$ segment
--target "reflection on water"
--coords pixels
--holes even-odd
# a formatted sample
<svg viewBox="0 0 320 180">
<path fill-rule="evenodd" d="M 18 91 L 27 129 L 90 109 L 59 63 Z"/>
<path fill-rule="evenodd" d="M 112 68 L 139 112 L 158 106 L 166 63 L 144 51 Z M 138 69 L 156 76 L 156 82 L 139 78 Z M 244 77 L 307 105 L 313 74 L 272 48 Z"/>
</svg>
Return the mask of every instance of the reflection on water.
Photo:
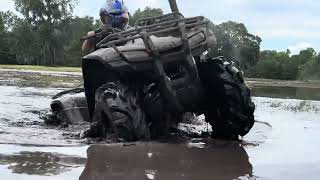
<svg viewBox="0 0 320 180">
<path fill-rule="evenodd" d="M 187 144 L 161 144 L 157 143 L 143 144 L 139 144 L 132 146 L 110 145 L 93 145 L 88 150 L 88 160 L 85 169 L 80 177 L 80 180 L 106 179 L 110 180 L 115 179 L 128 179 L 132 180 L 151 179 L 213 179 L 236 179 L 240 177 L 247 178 L 252 177 L 252 166 L 249 161 L 248 156 L 242 145 L 236 142 L 220 142 L 211 140 L 210 142 L 196 142 Z"/>
<path fill-rule="evenodd" d="M 75 156 L 68 156 L 64 155 L 45 152 L 19 152 L 21 153 L 10 155 L 0 155 L 0 165 L 7 165 L 9 170 L 10 168 L 13 173 L 20 174 L 35 175 L 48 176 L 61 174 L 81 166 L 85 164 L 86 160 L 87 159 Z"/>
<path fill-rule="evenodd" d="M 320 100 L 320 89 L 318 88 L 295 87 L 294 87 L 253 87 L 252 91 L 254 96 L 267 97 L 278 98 L 293 99 L 312 100 Z"/>
</svg>

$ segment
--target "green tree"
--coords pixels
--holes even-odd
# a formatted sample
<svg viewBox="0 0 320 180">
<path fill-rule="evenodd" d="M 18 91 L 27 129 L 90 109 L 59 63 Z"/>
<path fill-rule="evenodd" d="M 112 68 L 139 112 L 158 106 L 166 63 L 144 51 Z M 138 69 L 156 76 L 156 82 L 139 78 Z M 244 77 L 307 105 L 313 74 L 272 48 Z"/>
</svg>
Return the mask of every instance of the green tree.
<svg viewBox="0 0 320 180">
<path fill-rule="evenodd" d="M 255 69 L 251 71 L 252 75 L 252 76 L 260 78 L 277 79 L 291 79 L 292 74 L 291 76 L 290 68 L 286 68 L 288 69 L 286 70 L 283 69 L 287 67 L 284 65 L 290 61 L 290 51 L 283 52 L 279 52 L 275 51 L 265 50 L 260 53 L 260 59 L 254 68 Z"/>
<path fill-rule="evenodd" d="M 320 54 L 317 55 L 315 50 L 312 48 L 307 48 L 307 49 L 300 51 L 299 55 L 297 56 L 292 57 L 297 65 L 296 69 L 295 69 L 297 73 L 297 77 L 298 79 L 307 80 L 309 79 L 310 80 L 320 79 Z"/>
<path fill-rule="evenodd" d="M 34 25 L 46 23 L 47 24 L 55 25 L 59 24 L 63 21 L 69 19 L 72 15 L 73 10 L 77 1 L 78 0 L 14 0 L 16 10 L 22 14 L 26 19 L 28 22 Z"/>
<path fill-rule="evenodd" d="M 304 64 L 305 65 L 300 66 L 299 71 L 299 79 L 302 80 L 320 80 L 320 54 L 318 54 L 315 59 L 311 60 Z"/>
<path fill-rule="evenodd" d="M 17 18 L 13 13 L 8 11 L 9 12 L 0 12 L 0 55 L 0 63 L 3 64 L 14 64 L 16 63 L 15 56 L 10 50 L 10 45 L 11 47 L 10 40 L 11 34 L 9 30 L 10 29 L 12 28 L 12 25 L 15 19 L 17 19 Z"/>
<path fill-rule="evenodd" d="M 15 14 L 10 11 L 8 11 L 4 12 L 0 11 L 0 31 L 5 31 L 7 32 L 11 30 L 12 28 L 16 23 L 19 19 Z"/>
<path fill-rule="evenodd" d="M 63 49 L 65 37 L 63 30 L 71 21 L 73 9 L 77 0 L 15 0 L 15 4 L 16 10 L 22 14 L 25 18 L 15 29 L 14 34 L 16 35 L 14 44 L 17 45 L 16 49 L 22 49 L 26 48 L 27 49 L 21 52 L 17 51 L 17 55 L 20 60 L 33 63 L 36 61 L 36 64 L 53 65 L 60 63 L 64 61 L 64 49 Z M 20 35 L 24 33 L 30 36 L 24 38 Z M 28 42 L 30 47 L 24 47 Z"/>
<path fill-rule="evenodd" d="M 315 79 L 318 77 L 320 77 L 318 72 L 319 66 L 317 58 L 320 58 L 312 47 L 304 50 L 300 51 L 300 53 L 295 55 L 291 55 L 289 49 L 285 52 L 270 51 L 268 50 L 260 52 L 260 59 L 257 64 L 252 71 L 252 75 L 255 77 L 261 78 L 280 79 L 285 80 L 308 79 Z"/>
<path fill-rule="evenodd" d="M 134 26 L 135 22 L 140 19 L 143 18 L 159 16 L 163 15 L 163 10 L 158 8 L 155 8 L 147 7 L 143 10 L 140 9 L 140 8 L 137 10 L 135 12 L 130 18 L 130 25 L 133 26 Z"/>
<path fill-rule="evenodd" d="M 249 71 L 258 61 L 260 52 L 260 48 L 261 38 L 255 35 L 249 33 L 247 29 L 244 24 L 231 21 L 229 21 L 218 25 L 210 24 L 211 28 L 215 35 L 217 40 L 217 45 L 210 49 L 209 53 L 213 56 L 224 56 L 227 60 L 236 62 L 238 67 L 244 70 Z"/>
<path fill-rule="evenodd" d="M 79 39 L 88 33 L 86 32 L 96 29 L 100 26 L 100 22 L 99 21 L 95 21 L 93 17 L 89 17 L 87 16 L 83 18 L 81 18 L 77 17 L 73 19 L 64 31 L 67 36 L 69 36 L 65 38 L 69 41 L 68 42 L 64 47 L 65 51 L 65 57 L 67 61 L 63 65 L 77 66 L 81 65 L 81 59 L 85 54 L 81 50 L 82 43 Z"/>
<path fill-rule="evenodd" d="M 278 76 L 279 72 L 281 72 L 280 69 L 280 63 L 274 57 L 276 56 L 277 52 L 275 51 L 262 51 L 260 54 L 260 61 L 256 64 L 254 72 L 250 72 L 255 76 L 253 77 L 264 78 L 269 78 L 271 79 L 277 76 Z"/>
</svg>

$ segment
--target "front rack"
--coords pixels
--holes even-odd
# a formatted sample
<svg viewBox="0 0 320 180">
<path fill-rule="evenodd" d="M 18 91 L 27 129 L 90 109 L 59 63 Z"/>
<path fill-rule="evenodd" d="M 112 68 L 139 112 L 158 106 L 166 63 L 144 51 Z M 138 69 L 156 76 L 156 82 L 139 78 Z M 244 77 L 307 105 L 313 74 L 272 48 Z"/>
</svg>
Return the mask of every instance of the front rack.
<svg viewBox="0 0 320 180">
<path fill-rule="evenodd" d="M 103 48 L 114 47 L 116 43 L 117 44 L 121 44 L 125 43 L 129 41 L 133 41 L 136 39 L 142 38 L 146 36 L 149 37 L 152 35 L 156 35 L 160 34 L 173 32 L 179 30 L 179 24 L 184 24 L 186 29 L 190 29 L 200 25 L 204 25 L 208 23 L 203 21 L 204 17 L 202 16 L 196 16 L 198 17 L 186 18 L 170 20 L 145 26 L 137 26 L 134 28 L 130 30 L 120 32 L 112 34 L 106 37 L 98 43 L 96 47 L 99 48 Z M 141 22 L 149 19 L 147 18 L 145 19 L 139 20 L 136 22 Z M 164 15 L 166 17 L 170 15 L 175 15 L 174 14 Z"/>
<path fill-rule="evenodd" d="M 153 60 L 153 69 L 158 78 L 161 89 L 160 90 L 161 95 L 167 99 L 169 103 L 179 111 L 183 110 L 183 104 L 177 99 L 176 88 L 182 85 L 188 86 L 190 94 L 199 94 L 198 91 L 200 82 L 196 66 L 189 43 L 188 30 L 202 25 L 206 25 L 208 21 L 204 21 L 204 17 L 200 16 L 189 18 L 184 18 L 180 13 L 180 18 L 172 18 L 177 17 L 178 13 L 174 13 L 163 16 L 138 20 L 135 27 L 129 30 L 112 34 L 106 37 L 97 44 L 97 48 L 107 48 L 112 47 L 119 55 L 123 60 L 130 63 L 123 52 L 116 46 L 138 39 L 142 39 L 146 49 L 146 51 Z M 179 58 L 184 60 L 186 76 L 178 80 L 171 80 L 164 70 L 163 57 L 160 53 L 160 51 L 155 45 L 150 36 L 155 35 L 162 35 L 160 34 L 180 35 L 181 41 L 181 49 L 178 50 Z M 205 32 L 208 38 L 208 30 Z M 137 26 L 142 24 L 146 24 L 143 26 Z"/>
</svg>

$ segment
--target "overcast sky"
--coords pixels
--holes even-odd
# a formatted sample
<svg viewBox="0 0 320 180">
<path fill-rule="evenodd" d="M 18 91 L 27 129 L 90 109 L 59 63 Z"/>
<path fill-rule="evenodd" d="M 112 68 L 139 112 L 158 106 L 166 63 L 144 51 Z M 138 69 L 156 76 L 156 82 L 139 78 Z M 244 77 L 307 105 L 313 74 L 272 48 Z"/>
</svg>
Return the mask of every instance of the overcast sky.
<svg viewBox="0 0 320 180">
<path fill-rule="evenodd" d="M 301 49 L 309 47 L 313 47 L 320 52 L 320 0 L 177 0 L 181 12 L 186 16 L 204 15 L 216 23 L 231 20 L 244 23 L 247 27 L 250 33 L 258 35 L 262 38 L 262 49 L 271 49 L 284 51 L 289 48 L 293 53 L 297 53 Z M 164 10 L 169 13 L 169 6 L 167 0 L 123 0 L 132 14 L 136 9 L 148 6 L 165 9 Z M 99 9 L 105 0 L 80 0 L 75 12 L 76 15 L 81 16 L 89 15 L 97 17 Z M 14 10 L 14 5 L 12 0 L 0 0 L 0 11 L 9 10 Z"/>
</svg>

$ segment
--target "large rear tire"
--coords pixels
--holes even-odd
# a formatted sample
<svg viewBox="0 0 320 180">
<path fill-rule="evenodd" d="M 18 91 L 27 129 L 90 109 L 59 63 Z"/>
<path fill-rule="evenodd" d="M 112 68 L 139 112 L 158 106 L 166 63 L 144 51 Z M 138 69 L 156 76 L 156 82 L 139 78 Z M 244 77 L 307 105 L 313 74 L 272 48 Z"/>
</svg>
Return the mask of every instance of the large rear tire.
<svg viewBox="0 0 320 180">
<path fill-rule="evenodd" d="M 229 64 L 224 64 L 222 60 L 212 59 L 211 61 L 199 65 L 199 73 L 206 91 L 206 100 L 204 100 L 204 112 L 206 117 L 206 121 L 212 125 L 213 132 L 211 137 L 221 139 L 238 139 L 239 135 L 242 136 L 246 135 L 254 125 L 254 114 L 255 106 L 251 98 L 251 93 L 242 76 L 241 72 L 237 72 L 236 68 Z"/>
<path fill-rule="evenodd" d="M 95 97 L 96 104 L 95 105 L 95 111 L 93 117 L 93 123 L 90 130 L 85 134 L 90 137 L 105 137 L 108 139 L 123 141 L 134 141 L 148 138 L 149 134 L 148 129 L 146 125 L 146 116 L 144 112 L 141 107 L 140 99 L 138 93 L 134 90 L 123 84 L 119 82 L 111 82 L 104 85 L 97 89 Z"/>
</svg>

